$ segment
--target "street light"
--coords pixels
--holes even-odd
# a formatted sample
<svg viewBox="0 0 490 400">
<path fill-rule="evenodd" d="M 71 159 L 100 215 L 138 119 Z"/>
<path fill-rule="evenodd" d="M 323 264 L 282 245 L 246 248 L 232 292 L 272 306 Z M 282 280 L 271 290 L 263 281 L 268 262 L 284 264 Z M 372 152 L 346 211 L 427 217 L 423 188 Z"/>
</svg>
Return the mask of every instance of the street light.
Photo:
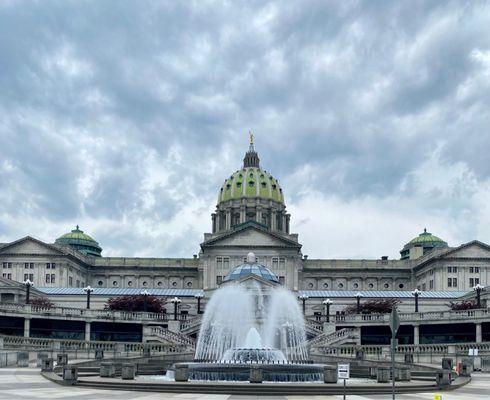
<svg viewBox="0 0 490 400">
<path fill-rule="evenodd" d="M 330 317 L 329 319 L 330 313 L 330 306 L 332 302 L 329 298 L 326 298 L 322 303 L 324 306 L 326 310 L 325 315 L 326 313 L 326 322 L 330 322 Z"/>
<path fill-rule="evenodd" d="M 181 303 L 181 299 L 177 297 L 173 297 L 175 298 L 171 299 L 171 303 L 175 304 L 174 305 L 174 320 L 177 320 L 177 312 L 178 304 Z"/>
<path fill-rule="evenodd" d="M 478 284 L 474 286 L 473 289 L 476 293 L 477 299 L 477 308 L 481 308 L 481 293 L 484 288 L 484 286 Z"/>
<path fill-rule="evenodd" d="M 199 293 L 194 296 L 197 300 L 197 313 L 198 315 L 201 314 L 201 299 L 204 297 L 203 294 Z"/>
<path fill-rule="evenodd" d="M 83 289 L 86 292 L 87 296 L 87 300 L 86 309 L 90 309 L 90 301 L 91 293 L 95 290 L 89 285 Z"/>
<path fill-rule="evenodd" d="M 357 306 L 356 305 L 357 314 L 361 313 L 360 312 L 360 301 L 363 296 L 359 291 L 357 294 L 356 292 L 355 298 L 356 296 Z"/>
<path fill-rule="evenodd" d="M 414 296 L 415 300 L 415 312 L 418 313 L 419 311 L 419 305 L 418 300 L 421 293 L 421 291 L 417 288 L 412 291 L 412 295 Z"/>
<path fill-rule="evenodd" d="M 28 279 L 27 278 L 24 282 L 23 280 L 23 284 L 26 288 L 26 299 L 25 303 L 28 304 L 30 299 L 30 287 L 33 286 L 33 282 L 32 282 Z"/>
<path fill-rule="evenodd" d="M 304 294 L 302 294 L 297 297 L 301 300 L 302 300 L 302 304 L 303 312 L 304 316 L 306 313 L 306 304 L 305 304 L 307 299 L 310 297 Z"/>
<path fill-rule="evenodd" d="M 147 299 L 149 294 L 148 290 L 145 289 L 139 293 L 143 296 L 144 302 L 144 312 L 147 312 Z"/>
</svg>

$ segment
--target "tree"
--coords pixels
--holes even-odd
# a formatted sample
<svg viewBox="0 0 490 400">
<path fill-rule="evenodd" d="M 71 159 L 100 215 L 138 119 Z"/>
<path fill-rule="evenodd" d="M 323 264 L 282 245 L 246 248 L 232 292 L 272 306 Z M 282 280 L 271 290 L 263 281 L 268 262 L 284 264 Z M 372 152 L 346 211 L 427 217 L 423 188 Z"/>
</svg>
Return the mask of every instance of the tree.
<svg viewBox="0 0 490 400">
<path fill-rule="evenodd" d="M 375 313 L 379 313 L 384 314 L 391 313 L 393 307 L 400 303 L 400 301 L 396 299 L 375 299 L 373 300 L 361 301 L 360 306 L 360 313 L 367 314 Z M 347 314 L 353 314 L 357 313 L 357 304 L 352 305 L 348 306 L 343 310 Z"/>
<path fill-rule="evenodd" d="M 137 295 L 135 296 L 121 296 L 113 298 L 109 298 L 105 308 L 115 311 L 144 311 L 145 307 L 145 295 Z M 164 312 L 164 308 L 166 303 L 165 299 L 150 295 L 146 295 L 146 302 L 147 306 L 146 308 L 148 312 L 160 313 Z"/>
<path fill-rule="evenodd" d="M 471 300 L 462 300 L 464 301 L 456 302 L 450 302 L 448 305 L 449 308 L 454 311 L 476 309 L 477 305 L 475 301 Z"/>
<path fill-rule="evenodd" d="M 29 302 L 32 307 L 36 307 L 46 309 L 50 309 L 55 306 L 54 305 L 54 304 L 49 298 L 45 297 L 36 297 L 38 298 L 31 299 L 30 302 Z"/>
</svg>

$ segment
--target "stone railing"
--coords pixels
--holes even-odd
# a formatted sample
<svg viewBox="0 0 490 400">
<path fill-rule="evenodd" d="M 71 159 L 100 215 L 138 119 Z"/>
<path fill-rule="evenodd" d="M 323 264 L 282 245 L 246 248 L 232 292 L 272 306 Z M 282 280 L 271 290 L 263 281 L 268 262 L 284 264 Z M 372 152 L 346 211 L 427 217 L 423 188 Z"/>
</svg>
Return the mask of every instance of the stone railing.
<svg viewBox="0 0 490 400">
<path fill-rule="evenodd" d="M 149 332 L 146 334 L 145 332 L 145 337 L 156 337 L 162 339 L 171 343 L 180 344 L 190 346 L 195 346 L 195 340 L 192 338 L 182 334 L 172 332 L 167 329 L 157 326 L 151 326 L 147 328 Z"/>
<path fill-rule="evenodd" d="M 128 342 L 83 341 L 79 340 L 56 339 L 34 338 L 27 338 L 15 336 L 0 336 L 3 342 L 3 349 L 10 350 L 26 350 L 49 351 L 76 351 L 95 352 L 95 350 L 103 350 L 104 352 L 118 354 L 143 354 L 143 348 L 149 348 L 152 354 L 185 352 L 189 350 L 189 346 L 185 344 L 142 343 Z"/>
<path fill-rule="evenodd" d="M 308 346 L 312 347 L 313 346 L 324 346 L 331 345 L 340 341 L 350 338 L 355 339 L 358 335 L 355 334 L 359 331 L 354 328 L 344 328 L 337 331 L 326 334 L 326 333 L 320 335 L 308 341 Z"/>
<path fill-rule="evenodd" d="M 489 309 L 485 308 L 486 309 L 478 309 L 458 311 L 447 311 L 413 312 L 399 312 L 399 317 L 402 322 L 422 322 L 426 323 L 432 321 L 437 321 L 439 324 L 442 321 L 452 321 L 469 320 L 473 321 L 479 319 L 483 320 L 490 319 L 490 314 Z M 365 323 L 389 324 L 390 314 L 376 314 L 342 314 L 331 316 L 330 321 L 338 324 L 351 323 L 367 324 Z M 324 316 L 318 319 L 323 320 Z"/>
<path fill-rule="evenodd" d="M 87 309 L 67 307 L 40 307 L 28 304 L 0 303 L 0 315 L 13 314 L 25 314 L 29 315 L 34 314 L 38 317 L 54 317 L 71 318 L 113 320 L 134 321 L 142 321 L 163 322 L 169 320 L 169 315 L 147 312 L 131 312 L 91 309 Z"/>
<path fill-rule="evenodd" d="M 310 329 L 317 332 L 323 332 L 323 325 L 322 323 L 317 321 L 317 320 L 305 318 L 305 325 L 308 330 L 308 328 Z"/>
<path fill-rule="evenodd" d="M 201 325 L 202 319 L 202 315 L 195 316 L 197 317 L 186 319 L 188 320 L 182 320 L 180 323 L 180 330 L 182 331 L 186 331 L 191 330 Z"/>
</svg>

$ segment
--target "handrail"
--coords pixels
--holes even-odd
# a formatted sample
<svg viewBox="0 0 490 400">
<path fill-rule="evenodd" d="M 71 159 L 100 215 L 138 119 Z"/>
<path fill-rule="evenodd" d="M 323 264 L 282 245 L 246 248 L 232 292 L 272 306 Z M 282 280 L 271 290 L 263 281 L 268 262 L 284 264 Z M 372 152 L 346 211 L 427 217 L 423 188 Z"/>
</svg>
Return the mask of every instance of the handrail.
<svg viewBox="0 0 490 400">
<path fill-rule="evenodd" d="M 329 333 L 325 333 L 316 337 L 315 337 L 308 341 L 308 346 L 317 346 L 320 342 L 323 345 L 331 345 L 338 340 L 348 337 L 356 333 L 356 329 L 352 328 L 345 328 Z"/>
</svg>

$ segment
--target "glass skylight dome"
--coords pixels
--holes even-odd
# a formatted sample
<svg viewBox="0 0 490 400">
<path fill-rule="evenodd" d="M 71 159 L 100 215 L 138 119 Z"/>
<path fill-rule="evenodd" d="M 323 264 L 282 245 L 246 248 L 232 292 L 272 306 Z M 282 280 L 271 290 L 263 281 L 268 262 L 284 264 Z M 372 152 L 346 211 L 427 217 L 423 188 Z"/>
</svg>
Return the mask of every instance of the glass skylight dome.
<svg viewBox="0 0 490 400">
<path fill-rule="evenodd" d="M 261 277 L 263 279 L 276 283 L 280 283 L 278 278 L 270 269 L 263 265 L 259 264 L 255 261 L 255 256 L 253 253 L 249 253 L 247 257 L 247 262 L 234 268 L 223 280 L 223 282 L 227 282 L 232 281 L 239 280 L 245 276 L 254 275 Z"/>
</svg>

